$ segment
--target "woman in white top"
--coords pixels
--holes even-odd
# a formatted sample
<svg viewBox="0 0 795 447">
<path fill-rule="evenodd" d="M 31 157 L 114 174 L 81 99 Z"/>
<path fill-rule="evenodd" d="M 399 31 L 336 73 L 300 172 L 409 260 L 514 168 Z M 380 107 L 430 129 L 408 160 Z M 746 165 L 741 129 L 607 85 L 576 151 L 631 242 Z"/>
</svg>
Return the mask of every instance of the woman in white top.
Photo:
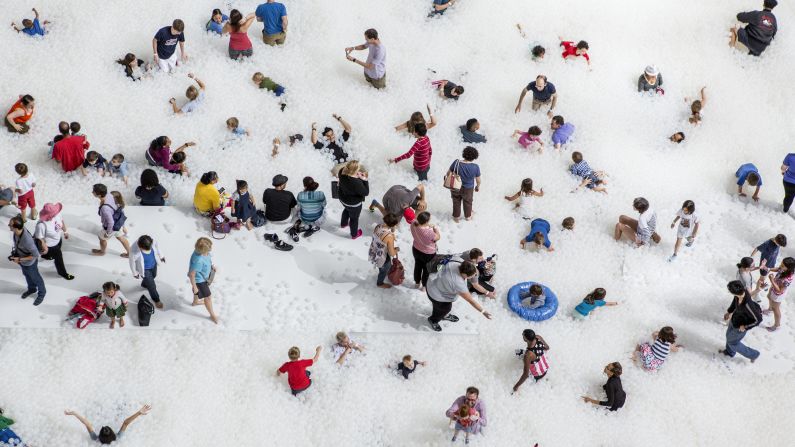
<svg viewBox="0 0 795 447">
<path fill-rule="evenodd" d="M 102 292 L 98 306 L 97 311 L 101 313 L 104 309 L 106 314 L 111 320 L 109 328 L 114 330 L 116 319 L 118 317 L 120 327 L 124 327 L 125 323 L 124 318 L 128 303 L 127 299 L 120 291 L 120 286 L 113 282 L 105 282 L 102 287 Z"/>
<path fill-rule="evenodd" d="M 53 260 L 57 271 L 58 275 L 67 280 L 73 280 L 74 276 L 68 273 L 65 267 L 61 248 L 63 240 L 69 238 L 67 227 L 61 215 L 62 203 L 46 203 L 39 215 L 39 220 L 36 225 L 34 233 L 34 237 L 39 243 L 42 259 Z"/>
<path fill-rule="evenodd" d="M 762 301 L 755 297 L 761 290 L 757 283 L 753 279 L 752 272 L 758 269 L 758 267 L 754 267 L 754 259 L 750 257 L 743 257 L 740 262 L 736 264 L 738 269 L 736 277 L 743 285 L 748 292 L 755 301 Z"/>
</svg>

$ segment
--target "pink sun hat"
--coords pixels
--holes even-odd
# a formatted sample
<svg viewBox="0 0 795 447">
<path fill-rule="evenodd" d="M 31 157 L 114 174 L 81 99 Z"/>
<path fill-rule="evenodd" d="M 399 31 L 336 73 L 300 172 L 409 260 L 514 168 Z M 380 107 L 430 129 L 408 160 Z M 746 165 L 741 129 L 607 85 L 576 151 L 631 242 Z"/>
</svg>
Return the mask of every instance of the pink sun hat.
<svg viewBox="0 0 795 447">
<path fill-rule="evenodd" d="M 40 220 L 45 221 L 49 221 L 54 217 L 61 212 L 62 208 L 62 203 L 46 203 L 40 212 L 39 215 Z"/>
</svg>

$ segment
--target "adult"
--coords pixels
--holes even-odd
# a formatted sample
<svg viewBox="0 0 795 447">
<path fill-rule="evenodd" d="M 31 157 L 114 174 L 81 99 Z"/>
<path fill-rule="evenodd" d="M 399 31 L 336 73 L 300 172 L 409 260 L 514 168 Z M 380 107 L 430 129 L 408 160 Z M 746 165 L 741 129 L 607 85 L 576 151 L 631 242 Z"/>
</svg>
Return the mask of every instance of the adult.
<svg viewBox="0 0 795 447">
<path fill-rule="evenodd" d="M 250 57 L 253 53 L 253 46 L 247 34 L 249 28 L 253 23 L 255 18 L 255 14 L 249 14 L 244 18 L 241 12 L 234 8 L 230 13 L 230 20 L 223 27 L 222 34 L 230 33 L 230 38 L 228 52 L 231 59 L 236 60 L 241 57 Z"/>
<path fill-rule="evenodd" d="M 481 128 L 479 122 L 476 118 L 472 118 L 467 120 L 466 124 L 458 127 L 461 133 L 463 141 L 470 144 L 477 143 L 483 143 L 487 142 L 486 136 L 476 132 Z"/>
<path fill-rule="evenodd" d="M 467 146 L 462 150 L 462 159 L 454 161 L 449 168 L 448 174 L 457 174 L 461 180 L 461 189 L 451 189 L 451 197 L 453 205 L 452 218 L 457 224 L 460 220 L 462 203 L 464 216 L 467 221 L 472 221 L 474 193 L 479 191 L 481 183 L 481 175 L 480 166 L 473 162 L 478 158 L 479 154 L 475 147 Z"/>
<path fill-rule="evenodd" d="M 771 10 L 777 6 L 777 0 L 763 0 L 763 11 L 758 11 L 742 12 L 737 14 L 736 18 L 739 22 L 747 24 L 745 28 L 740 28 L 737 26 L 730 28 L 731 35 L 729 45 L 740 50 L 747 50 L 749 54 L 756 56 L 760 56 L 771 42 L 777 33 L 777 20 Z"/>
<path fill-rule="evenodd" d="M 388 159 L 388 163 L 397 163 L 408 158 L 413 157 L 413 167 L 419 181 L 427 181 L 427 177 L 430 167 L 432 155 L 432 148 L 430 140 L 427 134 L 427 127 L 422 123 L 415 125 L 415 131 L 414 135 L 416 139 L 412 147 L 405 153 L 395 158 Z"/>
<path fill-rule="evenodd" d="M 586 396 L 582 396 L 584 402 L 601 406 L 608 407 L 609 411 L 616 411 L 625 404 L 626 394 L 623 388 L 620 377 L 622 373 L 622 365 L 618 362 L 613 362 L 604 367 L 603 373 L 609 377 L 606 383 L 603 387 L 606 393 L 606 400 L 600 401 Z"/>
<path fill-rule="evenodd" d="M 772 312 L 774 316 L 774 324 L 765 328 L 772 333 L 780 328 L 781 316 L 780 304 L 783 302 L 789 287 L 795 278 L 795 258 L 787 257 L 782 262 L 778 268 L 769 270 L 777 272 L 775 276 L 771 279 L 770 289 L 768 293 L 768 298 L 769 304 L 768 309 L 763 312 L 768 313 Z"/>
<path fill-rule="evenodd" d="M 100 249 L 92 249 L 92 254 L 99 256 L 104 256 L 107 248 L 107 241 L 115 237 L 123 246 L 125 252 L 119 255 L 124 258 L 129 258 L 130 247 L 124 227 L 124 223 L 121 219 L 127 220 L 119 208 L 124 204 L 117 204 L 113 194 L 108 193 L 106 185 L 102 184 L 93 185 L 92 193 L 99 202 L 98 214 L 101 221 L 101 229 L 98 235 L 100 245 Z"/>
<path fill-rule="evenodd" d="M 187 76 L 192 79 L 198 84 L 198 88 L 192 85 L 186 90 L 186 96 L 189 100 L 181 107 L 177 107 L 175 98 L 170 98 L 169 102 L 172 108 L 173 114 L 185 114 L 193 112 L 201 106 L 205 99 L 205 95 L 206 85 L 191 72 Z"/>
<path fill-rule="evenodd" d="M 177 44 L 179 44 L 181 58 L 182 62 L 187 61 L 188 56 L 184 49 L 185 38 L 183 33 L 184 29 L 184 21 L 177 19 L 172 22 L 172 25 L 159 29 L 152 39 L 152 44 L 154 56 L 154 62 L 165 72 L 169 73 L 175 71 L 180 59 L 177 58 L 176 51 Z"/>
<path fill-rule="evenodd" d="M 445 413 L 448 418 L 452 418 L 459 410 L 461 406 L 466 405 L 478 412 L 480 416 L 478 420 L 473 422 L 471 433 L 478 434 L 482 432 L 483 428 L 487 426 L 488 421 L 485 402 L 479 398 L 479 389 L 473 386 L 471 386 L 466 389 L 466 393 L 455 400 L 449 409 Z"/>
<path fill-rule="evenodd" d="M 165 263 L 166 259 L 162 256 L 157 242 L 147 235 L 140 236 L 136 243 L 132 245 L 130 259 L 129 257 L 131 271 L 135 279 L 141 279 L 141 287 L 145 288 L 149 293 L 152 300 L 158 309 L 162 309 L 164 306 L 161 301 L 159 293 L 156 286 L 157 268 L 160 263 Z"/>
<path fill-rule="evenodd" d="M 349 227 L 351 238 L 356 239 L 362 235 L 362 231 L 359 227 L 359 219 L 362 209 L 365 197 L 369 195 L 369 184 L 367 172 L 364 171 L 357 160 L 352 160 L 347 162 L 339 174 L 338 191 L 338 197 L 343 207 L 340 226 L 343 228 Z"/>
<path fill-rule="evenodd" d="M 527 348 L 516 351 L 518 355 L 523 355 L 523 373 L 513 388 L 513 393 L 517 392 L 521 386 L 527 379 L 532 374 L 536 383 L 540 380 L 548 373 L 549 366 L 544 353 L 549 350 L 549 346 L 541 336 L 536 334 L 532 329 L 525 329 L 522 334 Z"/>
<path fill-rule="evenodd" d="M 39 214 L 39 220 L 36 224 L 34 232 L 34 238 L 38 240 L 40 249 L 41 257 L 48 260 L 53 260 L 57 271 L 58 275 L 67 280 L 73 280 L 74 276 L 68 273 L 65 267 L 62 250 L 63 239 L 69 239 L 69 235 L 67 226 L 61 215 L 62 207 L 62 203 L 46 203 Z"/>
<path fill-rule="evenodd" d="M 151 409 L 151 406 L 147 404 L 135 413 L 124 420 L 122 425 L 118 432 L 114 432 L 109 426 L 102 426 L 98 434 L 95 432 L 93 426 L 86 418 L 74 411 L 69 410 L 65 410 L 64 414 L 68 416 L 73 416 L 79 420 L 84 426 L 88 432 L 91 440 L 98 441 L 102 444 L 109 444 L 121 438 L 131 423 L 142 415 L 147 415 Z"/>
<path fill-rule="evenodd" d="M 35 109 L 35 100 L 31 95 L 26 94 L 24 95 L 20 95 L 18 100 L 14 103 L 7 113 L 4 121 L 9 132 L 24 134 L 29 131 L 29 126 L 27 123 L 33 116 Z"/>
<path fill-rule="evenodd" d="M 306 176 L 303 180 L 304 190 L 300 192 L 297 196 L 298 207 L 299 211 L 298 215 L 302 223 L 309 225 L 313 233 L 318 230 L 317 226 L 321 224 L 324 220 L 324 213 L 327 202 L 323 191 L 318 191 L 319 185 L 312 177 Z M 309 236 L 305 232 L 304 237 Z"/>
<path fill-rule="evenodd" d="M 335 363 L 342 366 L 348 363 L 352 353 L 357 352 L 361 353 L 365 350 L 365 346 L 357 343 L 350 338 L 347 333 L 341 331 L 336 334 L 336 342 L 332 347 L 332 352 L 334 356 Z"/>
<path fill-rule="evenodd" d="M 439 272 L 431 277 L 426 288 L 426 293 L 432 305 L 432 313 L 428 320 L 432 329 L 437 332 L 441 331 L 440 321 L 458 322 L 459 318 L 451 312 L 453 303 L 460 297 L 467 301 L 471 306 L 484 315 L 487 319 L 491 319 L 491 315 L 470 293 L 468 289 L 468 279 L 477 277 L 478 271 L 475 265 L 470 262 L 451 261 L 440 267 Z"/>
<path fill-rule="evenodd" d="M 380 39 L 376 30 L 371 28 L 364 32 L 366 43 L 353 47 L 349 47 L 345 49 L 346 57 L 348 60 L 364 68 L 364 76 L 367 82 L 377 89 L 383 89 L 386 85 L 386 73 L 385 69 L 386 57 L 386 50 Z M 350 53 L 355 50 L 359 51 L 369 49 L 367 60 L 364 62 L 352 57 Z"/>
<path fill-rule="evenodd" d="M 653 65 L 650 65 L 645 68 L 644 73 L 639 76 L 637 90 L 643 93 L 650 92 L 651 94 L 664 93 L 662 89 L 663 81 L 662 76 L 657 67 Z"/>
<path fill-rule="evenodd" d="M 150 67 L 141 59 L 137 58 L 135 54 L 131 53 L 127 53 L 124 58 L 116 60 L 116 62 L 124 67 L 125 75 L 133 81 L 138 81 L 142 79 L 145 74 L 149 71 Z"/>
<path fill-rule="evenodd" d="M 415 263 L 414 267 L 413 276 L 416 287 L 422 291 L 424 291 L 429 278 L 428 263 L 433 259 L 437 252 L 437 242 L 441 237 L 438 226 L 430 224 L 431 215 L 428 211 L 423 211 L 417 215 L 415 220 L 410 227 L 410 231 L 413 239 L 412 246 L 412 252 Z"/>
<path fill-rule="evenodd" d="M 754 302 L 750 295 L 741 281 L 735 280 L 727 284 L 728 291 L 733 295 L 732 303 L 724 315 L 724 320 L 728 321 L 727 327 L 725 348 L 718 351 L 728 357 L 733 357 L 738 353 L 747 358 L 753 363 L 759 357 L 760 352 L 745 345 L 741 342 L 747 334 L 749 330 L 761 324 L 763 318 L 760 306 Z"/>
<path fill-rule="evenodd" d="M 263 42 L 269 46 L 282 45 L 285 43 L 288 24 L 288 18 L 286 8 L 284 4 L 271 0 L 267 0 L 267 2 L 259 5 L 254 12 L 258 21 L 264 23 L 263 34 Z"/>
<path fill-rule="evenodd" d="M 575 128 L 573 124 L 565 122 L 564 117 L 557 115 L 552 118 L 550 127 L 553 131 L 551 139 L 555 149 L 560 150 L 563 145 L 567 144 L 573 135 Z"/>
<path fill-rule="evenodd" d="M 558 96 L 554 84 L 547 82 L 547 77 L 544 75 L 538 75 L 535 82 L 530 82 L 522 91 L 517 105 L 515 109 L 515 113 L 520 113 L 523 101 L 528 92 L 531 92 L 533 97 L 532 104 L 532 110 L 537 111 L 543 106 L 550 105 L 547 114 L 550 119 L 553 115 L 553 111 L 556 105 Z"/>
<path fill-rule="evenodd" d="M 265 216 L 268 221 L 278 223 L 284 222 L 290 219 L 294 208 L 299 204 L 292 192 L 286 190 L 288 177 L 278 174 L 272 178 L 272 184 L 273 188 L 269 188 L 264 191 L 262 202 L 265 209 Z"/>
<path fill-rule="evenodd" d="M 661 237 L 655 232 L 656 226 L 656 212 L 650 208 L 649 201 L 642 197 L 638 197 L 633 200 L 633 209 L 639 213 L 638 220 L 625 215 L 620 216 L 614 230 L 614 239 L 617 241 L 621 240 L 622 236 L 626 236 L 635 242 L 636 246 L 648 245 L 650 240 L 656 243 L 660 243 Z"/>
<path fill-rule="evenodd" d="M 451 7 L 455 4 L 457 0 L 433 0 L 433 9 L 431 13 L 431 16 L 439 15 L 443 15 L 447 9 Z"/>
<path fill-rule="evenodd" d="M 0 209 L 6 206 L 15 205 L 14 199 L 15 195 L 14 188 L 4 186 L 0 184 Z"/>
<path fill-rule="evenodd" d="M 401 185 L 394 185 L 387 190 L 382 199 L 383 205 L 376 200 L 373 200 L 369 208 L 371 212 L 376 208 L 384 215 L 389 214 L 393 214 L 400 219 L 405 218 L 410 225 L 414 220 L 417 212 L 424 212 L 427 208 L 427 203 L 425 199 L 425 186 L 420 183 L 414 188 L 410 190 L 406 187 Z"/>
<path fill-rule="evenodd" d="M 785 158 L 781 166 L 781 170 L 783 177 L 783 183 L 785 195 L 783 201 L 783 211 L 787 214 L 795 198 L 795 153 L 789 153 Z"/>
<path fill-rule="evenodd" d="M 154 170 L 147 168 L 142 171 L 140 178 L 140 186 L 136 187 L 134 194 L 137 199 L 139 199 L 141 206 L 165 206 L 165 201 L 169 196 L 168 191 L 159 183 L 159 179 L 156 172 Z"/>
<path fill-rule="evenodd" d="M 325 127 L 322 133 L 323 140 L 319 140 L 317 134 L 317 124 L 312 122 L 310 140 L 314 147 L 319 150 L 329 153 L 333 156 L 335 163 L 345 163 L 349 155 L 344 149 L 345 142 L 347 142 L 352 131 L 350 124 L 337 114 L 332 115 L 343 127 L 343 131 L 339 138 L 331 127 Z"/>
<path fill-rule="evenodd" d="M 395 127 L 395 131 L 406 130 L 409 134 L 414 135 L 416 126 L 419 124 L 423 124 L 426 126 L 426 130 L 429 130 L 437 125 L 438 123 L 434 115 L 433 115 L 429 105 L 426 105 L 430 121 L 426 121 L 421 111 L 417 111 L 412 113 L 409 120 Z"/>
<path fill-rule="evenodd" d="M 34 294 L 38 294 L 33 305 L 38 306 L 43 300 L 46 294 L 46 289 L 44 281 L 39 272 L 38 267 L 38 261 L 40 254 L 32 236 L 25 228 L 21 216 L 15 216 L 9 220 L 8 226 L 12 233 L 13 245 L 11 255 L 8 259 L 12 262 L 20 265 L 21 269 L 26 281 L 27 289 L 21 296 L 22 300 Z"/>
<path fill-rule="evenodd" d="M 64 172 L 70 172 L 81 167 L 85 160 L 85 153 L 90 148 L 90 144 L 87 140 L 86 136 L 82 135 L 65 135 L 62 139 L 55 141 L 53 145 L 52 158 L 60 163 Z"/>
<path fill-rule="evenodd" d="M 203 173 L 199 181 L 196 185 L 194 191 L 194 197 L 193 202 L 195 211 L 200 214 L 206 216 L 215 211 L 221 208 L 221 194 L 216 185 L 219 179 L 216 171 L 211 171 Z"/>
<path fill-rule="evenodd" d="M 172 173 L 180 173 L 180 175 L 187 175 L 187 171 L 182 171 L 179 163 L 174 163 L 172 157 L 175 153 L 183 152 L 189 147 L 195 146 L 195 142 L 187 142 L 180 146 L 172 153 L 170 146 L 172 142 L 168 136 L 160 136 L 152 141 L 145 154 L 146 159 L 150 166 L 158 166 L 163 168 Z"/>
<path fill-rule="evenodd" d="M 376 283 L 377 287 L 384 289 L 388 289 L 393 286 L 384 282 L 392 266 L 392 259 L 396 258 L 399 249 L 396 245 L 395 227 L 399 224 L 400 220 L 396 215 L 390 213 L 383 216 L 383 223 L 379 224 L 374 228 L 369 256 L 370 259 L 378 269 L 377 279 Z"/>
<path fill-rule="evenodd" d="M 218 324 L 218 318 L 213 309 L 210 286 L 217 270 L 212 261 L 210 253 L 212 249 L 212 242 L 209 238 L 201 237 L 195 242 L 194 251 L 190 258 L 188 276 L 192 287 L 193 297 L 192 305 L 195 306 L 203 304 L 207 310 L 213 323 Z"/>
</svg>

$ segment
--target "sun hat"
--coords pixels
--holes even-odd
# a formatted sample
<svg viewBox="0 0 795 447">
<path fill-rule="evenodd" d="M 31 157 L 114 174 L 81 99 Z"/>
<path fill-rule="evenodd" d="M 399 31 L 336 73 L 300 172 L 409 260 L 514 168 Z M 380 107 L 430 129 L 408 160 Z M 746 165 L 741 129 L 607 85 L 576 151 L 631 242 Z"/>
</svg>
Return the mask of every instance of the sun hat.
<svg viewBox="0 0 795 447">
<path fill-rule="evenodd" d="M 54 217 L 61 212 L 62 208 L 62 203 L 46 203 L 42 209 L 39 214 L 40 220 L 45 221 L 49 221 Z"/>
</svg>

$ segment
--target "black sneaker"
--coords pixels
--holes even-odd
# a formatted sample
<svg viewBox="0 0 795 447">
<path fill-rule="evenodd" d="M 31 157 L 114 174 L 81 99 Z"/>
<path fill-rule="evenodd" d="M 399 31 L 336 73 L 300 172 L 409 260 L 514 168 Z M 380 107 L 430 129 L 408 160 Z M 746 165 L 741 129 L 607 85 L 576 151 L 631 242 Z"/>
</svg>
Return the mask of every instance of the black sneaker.
<svg viewBox="0 0 795 447">
<path fill-rule="evenodd" d="M 297 243 L 299 240 L 299 230 L 301 226 L 301 222 L 302 221 L 298 220 L 292 226 L 285 230 L 285 231 L 290 237 L 293 241 Z"/>
<path fill-rule="evenodd" d="M 441 326 L 437 323 L 432 322 L 429 316 L 428 321 L 432 329 L 437 332 L 441 332 L 442 330 Z"/>
<path fill-rule="evenodd" d="M 38 306 L 39 305 L 43 302 L 44 298 L 44 295 L 40 296 L 39 295 L 33 303 L 34 306 Z"/>
<path fill-rule="evenodd" d="M 442 320 L 447 321 L 454 322 L 458 322 L 459 320 L 459 319 L 456 315 L 452 314 L 449 314 L 442 318 Z"/>
<path fill-rule="evenodd" d="M 265 240 L 270 242 L 274 242 L 274 243 L 279 241 L 279 239 L 277 235 L 273 233 L 266 233 L 265 232 L 264 237 Z"/>
<path fill-rule="evenodd" d="M 303 237 L 307 238 L 313 234 L 321 230 L 319 226 L 312 225 L 307 229 L 303 232 Z"/>
<path fill-rule="evenodd" d="M 282 241 L 277 240 L 274 244 L 274 248 L 281 251 L 289 251 L 293 249 L 294 248 L 293 246 Z"/>
<path fill-rule="evenodd" d="M 76 277 L 70 274 L 68 274 L 62 277 L 66 280 L 72 280 Z"/>
<path fill-rule="evenodd" d="M 29 290 L 20 295 L 22 299 L 25 299 L 34 294 L 38 292 L 35 290 L 31 291 Z"/>
</svg>

